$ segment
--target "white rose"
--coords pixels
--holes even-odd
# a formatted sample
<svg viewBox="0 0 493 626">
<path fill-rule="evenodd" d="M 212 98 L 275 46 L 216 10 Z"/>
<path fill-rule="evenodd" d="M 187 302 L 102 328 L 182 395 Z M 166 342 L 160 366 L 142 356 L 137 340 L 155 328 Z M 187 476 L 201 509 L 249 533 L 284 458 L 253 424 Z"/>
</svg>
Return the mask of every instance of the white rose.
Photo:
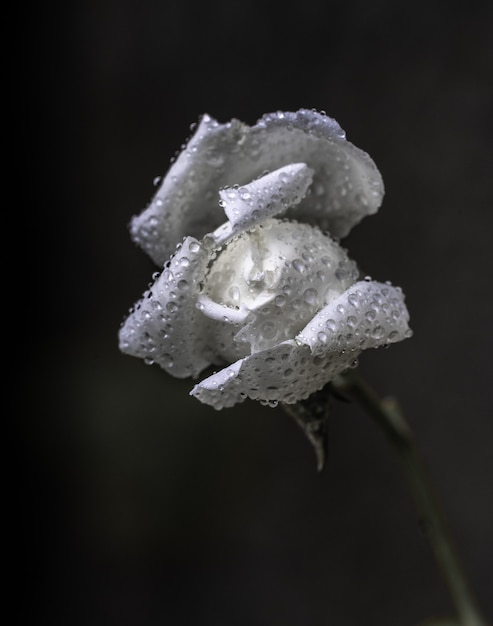
<svg viewBox="0 0 493 626">
<path fill-rule="evenodd" d="M 278 402 L 293 403 L 306 398 L 353 364 L 362 350 L 397 342 L 409 336 L 409 317 L 400 288 L 360 278 L 358 268 L 334 237 L 341 238 L 366 215 L 377 211 L 384 194 L 381 176 L 370 157 L 347 141 L 339 125 L 324 114 L 302 109 L 295 113 L 267 114 L 251 128 L 235 120 L 223 126 L 205 115 L 192 138 L 171 167 L 149 207 L 132 221 L 131 230 L 134 240 L 164 269 L 131 312 L 120 329 L 120 350 L 159 365 L 174 377 L 196 377 L 210 365 L 226 366 L 197 384 L 191 392 L 196 398 L 220 410 L 249 398 L 273 405 Z"/>
</svg>

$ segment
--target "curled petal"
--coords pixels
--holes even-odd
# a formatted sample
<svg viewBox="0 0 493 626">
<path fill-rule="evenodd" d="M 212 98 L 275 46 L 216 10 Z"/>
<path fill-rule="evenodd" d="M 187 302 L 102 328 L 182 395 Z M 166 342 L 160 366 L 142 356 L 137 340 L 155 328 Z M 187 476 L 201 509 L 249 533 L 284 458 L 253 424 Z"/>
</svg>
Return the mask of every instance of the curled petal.
<svg viewBox="0 0 493 626">
<path fill-rule="evenodd" d="M 169 170 L 149 206 L 131 221 L 131 233 L 135 242 L 145 250 L 158 265 L 162 265 L 185 235 L 191 235 L 198 238 L 218 227 L 223 222 L 223 214 L 218 203 L 218 189 L 228 186 L 244 185 L 264 173 L 294 163 L 305 163 L 314 171 L 312 189 L 288 217 L 294 217 L 315 225 L 337 237 L 343 237 L 366 215 L 376 212 L 381 203 L 384 191 L 381 176 L 370 156 L 345 139 L 345 134 L 335 120 L 313 110 L 302 109 L 293 113 L 279 112 L 265 115 L 252 128 L 236 120 L 221 124 L 207 115 L 203 116 L 194 134 Z"/>
<path fill-rule="evenodd" d="M 349 367 L 356 357 L 355 353 L 339 352 L 329 353 L 321 357 L 313 355 L 308 346 L 299 344 L 293 340 L 288 340 L 264 351 L 258 352 L 237 361 L 233 364 L 205 379 L 194 387 L 191 394 L 202 402 L 219 409 L 230 407 L 248 398 L 268 404 L 274 405 L 280 402 L 291 404 L 303 399 L 321 388 L 338 374 Z"/>
<path fill-rule="evenodd" d="M 313 170 L 303 163 L 294 163 L 283 167 L 261 177 L 244 186 L 221 189 L 220 194 L 223 207 L 227 217 L 236 233 L 251 228 L 261 221 L 279 214 L 296 205 L 304 198 L 313 179 Z"/>
<path fill-rule="evenodd" d="M 333 351 L 360 351 L 400 341 L 410 336 L 411 332 L 408 325 L 409 315 L 405 305 L 403 292 L 399 288 L 373 281 L 359 281 L 321 310 L 295 339 L 308 346 L 314 356 L 320 356 Z"/>
<path fill-rule="evenodd" d="M 119 331 L 120 348 L 124 353 L 144 359 L 149 363 L 156 363 L 172 375 L 179 378 L 198 375 L 204 368 L 214 362 L 205 343 L 206 320 L 196 307 L 196 286 L 203 279 L 209 259 L 209 252 L 195 238 L 187 237 L 153 285 L 131 312 Z"/>
</svg>

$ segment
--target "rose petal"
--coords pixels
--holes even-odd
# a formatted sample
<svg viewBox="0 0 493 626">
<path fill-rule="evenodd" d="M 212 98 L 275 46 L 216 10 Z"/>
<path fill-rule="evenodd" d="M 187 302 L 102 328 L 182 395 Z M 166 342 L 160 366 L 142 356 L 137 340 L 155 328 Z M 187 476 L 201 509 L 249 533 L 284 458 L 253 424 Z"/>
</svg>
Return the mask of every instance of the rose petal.
<svg viewBox="0 0 493 626">
<path fill-rule="evenodd" d="M 378 211 L 384 193 L 382 179 L 372 159 L 364 152 L 347 141 L 342 130 L 335 120 L 315 111 L 302 109 L 294 113 L 273 113 L 265 115 L 251 128 L 235 119 L 223 125 L 206 115 L 202 119 L 195 133 L 169 170 L 151 203 L 141 214 L 131 220 L 131 233 L 134 241 L 145 250 L 158 265 L 162 265 L 185 234 L 200 238 L 220 225 L 224 218 L 218 203 L 218 192 L 221 187 L 247 184 L 267 170 L 271 171 L 292 163 L 305 163 L 314 170 L 312 190 L 288 217 L 303 216 L 303 220 L 327 230 L 335 237 L 344 237 L 364 216 Z"/>
<path fill-rule="evenodd" d="M 409 321 L 409 314 L 404 302 L 404 294 L 399 288 L 373 281 L 360 281 L 336 298 L 319 312 L 307 326 L 301 331 L 296 340 L 308 346 L 314 355 L 321 356 L 329 352 L 344 350 L 359 352 L 368 348 L 373 348 L 400 341 L 410 336 Z"/>
<path fill-rule="evenodd" d="M 209 251 L 193 238 L 187 237 L 170 262 L 124 322 L 119 332 L 120 348 L 123 352 L 158 364 L 169 373 L 178 378 L 198 375 L 205 367 L 215 362 L 205 341 L 207 321 L 196 308 L 197 284 L 203 279 L 210 256 Z"/>
<path fill-rule="evenodd" d="M 268 404 L 274 405 L 278 402 L 293 403 L 306 398 L 314 392 L 320 389 L 338 374 L 349 367 L 355 358 L 355 353 L 336 352 L 325 355 L 321 358 L 313 355 L 308 346 L 298 344 L 291 339 L 271 348 L 248 356 L 205 379 L 195 386 L 191 392 L 197 399 L 218 409 L 230 407 L 248 398 Z"/>
<path fill-rule="evenodd" d="M 235 235 L 253 227 L 261 221 L 279 214 L 296 205 L 304 198 L 313 179 L 313 170 L 303 163 L 293 163 L 278 169 L 241 187 L 233 187 L 220 190 L 220 195 L 224 211 L 234 230 Z"/>
</svg>

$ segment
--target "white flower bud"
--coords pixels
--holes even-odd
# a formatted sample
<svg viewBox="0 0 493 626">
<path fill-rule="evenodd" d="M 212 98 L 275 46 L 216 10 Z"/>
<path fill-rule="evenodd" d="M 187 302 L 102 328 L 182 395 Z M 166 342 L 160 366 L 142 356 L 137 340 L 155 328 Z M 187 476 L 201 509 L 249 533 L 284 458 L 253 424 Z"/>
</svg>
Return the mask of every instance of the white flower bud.
<svg viewBox="0 0 493 626">
<path fill-rule="evenodd" d="M 227 365 L 195 386 L 192 395 L 220 410 L 249 398 L 270 404 L 296 402 L 309 396 L 351 365 L 362 350 L 396 342 L 410 336 L 409 317 L 401 290 L 372 281 L 360 281 L 357 267 L 333 236 L 344 236 L 364 215 L 376 211 L 383 195 L 382 181 L 370 157 L 347 142 L 336 122 L 311 110 L 296 113 L 267 115 L 251 130 L 237 122 L 222 127 L 207 117 L 163 182 L 153 203 L 132 225 L 133 236 L 158 262 L 169 246 L 169 238 L 188 228 L 189 234 L 178 247 L 158 278 L 131 312 L 120 330 L 120 350 L 157 364 L 175 377 L 197 376 L 209 365 Z M 213 189 L 228 221 L 219 225 L 208 204 Z M 266 164 L 275 164 L 274 170 L 259 177 L 255 172 Z M 219 189 L 221 180 L 237 183 Z"/>
</svg>

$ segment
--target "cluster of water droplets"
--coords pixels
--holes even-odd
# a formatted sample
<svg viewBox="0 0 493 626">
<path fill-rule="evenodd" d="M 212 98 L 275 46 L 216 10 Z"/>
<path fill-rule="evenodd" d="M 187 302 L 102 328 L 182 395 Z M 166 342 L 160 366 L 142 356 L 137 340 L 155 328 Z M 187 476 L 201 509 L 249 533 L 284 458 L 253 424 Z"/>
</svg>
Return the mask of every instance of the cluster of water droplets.
<svg viewBox="0 0 493 626">
<path fill-rule="evenodd" d="M 237 184 L 220 190 L 220 204 L 234 230 L 246 230 L 274 215 L 284 214 L 289 208 L 296 207 L 306 196 L 313 179 L 314 171 L 304 163 L 292 163 L 270 172 L 266 172 L 246 185 L 241 186 Z"/>
<path fill-rule="evenodd" d="M 305 224 L 271 218 L 230 242 L 211 265 L 204 284 L 204 293 L 213 301 L 221 306 L 222 315 L 215 314 L 219 326 L 216 332 L 220 339 L 221 354 L 226 360 L 238 355 L 238 345 L 246 353 L 253 353 L 270 348 L 287 339 L 291 339 L 330 301 L 345 291 L 358 277 L 357 265 L 348 258 L 346 251 L 336 242 L 316 228 Z M 237 311 L 244 311 L 239 324 Z"/>
<path fill-rule="evenodd" d="M 237 184 L 241 187 L 266 171 L 272 171 L 291 163 L 305 162 L 314 171 L 312 192 L 302 200 L 303 221 L 314 224 L 338 237 L 344 237 L 365 215 L 373 213 L 379 208 L 383 194 L 383 185 L 380 174 L 369 156 L 346 140 L 344 132 L 336 121 L 321 112 L 305 109 L 294 112 L 277 112 L 264 115 L 255 125 L 249 126 L 235 119 L 222 125 L 207 114 L 191 129 L 193 133 L 177 153 L 168 172 L 159 183 L 159 187 L 150 203 L 141 214 L 134 217 L 131 223 L 132 238 L 161 266 L 172 252 L 178 241 L 188 235 L 200 238 L 220 225 L 223 217 L 217 203 L 217 194 L 219 189 Z M 297 218 L 293 212 L 289 217 Z"/>
<path fill-rule="evenodd" d="M 321 357 L 314 357 L 307 346 L 298 346 L 294 340 L 287 340 L 265 351 L 256 353 L 224 369 L 203 381 L 193 389 L 192 395 L 218 409 L 229 407 L 248 398 L 269 406 L 275 406 L 280 402 L 291 404 L 306 398 L 315 391 L 321 388 L 337 374 L 351 366 L 354 361 L 354 355 L 343 353 L 330 352 Z"/>
<path fill-rule="evenodd" d="M 408 327 L 409 315 L 405 306 L 401 289 L 388 283 L 383 284 L 373 281 L 368 277 L 366 281 L 360 281 L 355 284 L 345 293 L 333 301 L 331 306 L 319 312 L 301 333 L 298 340 L 310 346 L 314 355 L 324 354 L 328 350 L 343 352 L 359 352 L 363 350 L 391 344 L 411 336 L 411 332 Z"/>
<path fill-rule="evenodd" d="M 178 377 L 196 375 L 211 362 L 211 350 L 204 335 L 205 326 L 196 307 L 197 285 L 205 273 L 210 254 L 196 239 L 188 238 L 178 246 L 174 255 L 166 264 L 162 272 L 156 272 L 153 276 L 154 281 L 138 303 L 133 308 L 120 329 L 120 349 L 124 352 L 144 359 L 147 364 L 155 363 L 167 371 Z"/>
</svg>

